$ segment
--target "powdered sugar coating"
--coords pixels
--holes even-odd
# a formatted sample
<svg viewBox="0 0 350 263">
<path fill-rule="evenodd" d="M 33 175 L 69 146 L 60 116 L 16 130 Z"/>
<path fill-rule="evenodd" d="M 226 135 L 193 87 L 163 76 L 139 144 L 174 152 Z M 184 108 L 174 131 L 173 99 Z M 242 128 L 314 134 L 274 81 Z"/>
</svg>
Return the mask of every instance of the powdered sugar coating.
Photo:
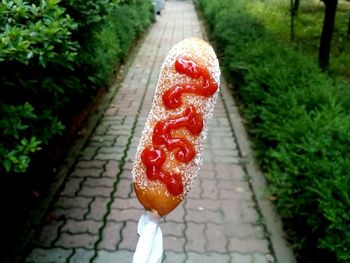
<svg viewBox="0 0 350 263">
<path fill-rule="evenodd" d="M 163 184 L 157 180 L 153 181 L 149 180 L 146 175 L 146 169 L 141 160 L 141 152 L 148 146 L 152 145 L 152 134 L 155 124 L 160 121 L 179 115 L 190 104 L 195 106 L 197 111 L 201 113 L 203 117 L 203 130 L 199 136 L 193 136 L 186 130 L 182 128 L 181 133 L 186 135 L 186 139 L 194 145 L 197 154 L 195 158 L 188 163 L 182 163 L 177 161 L 174 156 L 174 153 L 166 150 L 167 159 L 164 165 L 164 169 L 173 172 L 179 173 L 183 175 L 182 179 L 184 188 L 181 198 L 185 196 L 192 186 L 194 180 L 198 174 L 202 161 L 201 154 L 203 151 L 208 128 L 208 121 L 213 112 L 217 96 L 217 92 L 209 98 L 192 94 L 182 94 L 183 103 L 181 107 L 171 110 L 165 108 L 162 100 L 162 96 L 165 91 L 176 84 L 200 83 L 200 79 L 195 80 L 183 74 L 178 73 L 175 69 L 175 61 L 179 58 L 188 58 L 194 61 L 202 68 L 206 68 L 217 85 L 220 86 L 220 72 L 218 60 L 212 47 L 203 40 L 195 38 L 190 38 L 182 41 L 173 47 L 163 62 L 151 109 L 148 116 L 137 150 L 132 172 L 133 180 L 140 188 L 157 189 L 157 184 Z M 176 135 L 176 130 L 173 134 Z"/>
</svg>

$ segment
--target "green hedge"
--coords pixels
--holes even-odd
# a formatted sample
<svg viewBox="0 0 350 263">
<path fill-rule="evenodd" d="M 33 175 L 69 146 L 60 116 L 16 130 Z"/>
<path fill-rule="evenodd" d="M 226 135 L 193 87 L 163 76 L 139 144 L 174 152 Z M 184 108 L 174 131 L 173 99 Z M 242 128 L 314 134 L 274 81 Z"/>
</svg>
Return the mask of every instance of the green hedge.
<svg viewBox="0 0 350 263">
<path fill-rule="evenodd" d="M 121 63 L 135 39 L 151 22 L 153 14 L 151 1 L 139 0 L 100 0 L 96 1 L 88 0 L 34 0 L 30 1 L 16 0 L 12 1 L 3 0 L 0 5 L 0 161 L 0 174 L 25 172 L 28 167 L 32 154 L 48 145 L 54 136 L 59 136 L 64 129 L 64 125 L 73 113 L 79 110 L 95 95 L 98 88 L 107 85 L 118 63 Z"/>
<path fill-rule="evenodd" d="M 199 5 L 212 37 L 215 42 L 222 60 L 223 67 L 228 77 L 235 79 L 238 97 L 241 101 L 244 115 L 249 122 L 248 127 L 254 142 L 257 158 L 267 177 L 269 184 L 269 190 L 276 198 L 276 206 L 283 219 L 295 249 L 302 262 L 350 262 L 350 169 L 350 86 L 340 81 L 335 81 L 320 72 L 316 63 L 289 47 L 279 42 L 264 26 L 245 11 L 244 1 L 214 0 L 200 0 Z"/>
</svg>

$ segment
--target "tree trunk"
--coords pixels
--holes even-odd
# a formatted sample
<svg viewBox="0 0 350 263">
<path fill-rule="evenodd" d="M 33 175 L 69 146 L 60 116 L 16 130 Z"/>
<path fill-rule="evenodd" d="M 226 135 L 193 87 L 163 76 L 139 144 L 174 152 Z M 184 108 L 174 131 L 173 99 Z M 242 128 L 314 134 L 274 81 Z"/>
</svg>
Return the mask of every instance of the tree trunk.
<svg viewBox="0 0 350 263">
<path fill-rule="evenodd" d="M 300 4 L 300 0 L 295 0 L 293 8 L 294 15 L 298 12 Z"/>
<path fill-rule="evenodd" d="M 294 40 L 295 33 L 294 28 L 294 24 L 295 12 L 294 8 L 295 4 L 294 0 L 290 0 L 290 13 L 291 17 L 290 32 L 291 41 L 293 42 Z"/>
<path fill-rule="evenodd" d="M 329 64 L 330 49 L 331 47 L 332 35 L 334 27 L 335 18 L 337 5 L 338 4 L 338 0 L 320 0 L 324 2 L 325 6 L 325 13 L 324 17 L 323 26 L 320 42 L 319 51 L 319 65 L 322 70 L 326 70 L 328 68 Z"/>
</svg>

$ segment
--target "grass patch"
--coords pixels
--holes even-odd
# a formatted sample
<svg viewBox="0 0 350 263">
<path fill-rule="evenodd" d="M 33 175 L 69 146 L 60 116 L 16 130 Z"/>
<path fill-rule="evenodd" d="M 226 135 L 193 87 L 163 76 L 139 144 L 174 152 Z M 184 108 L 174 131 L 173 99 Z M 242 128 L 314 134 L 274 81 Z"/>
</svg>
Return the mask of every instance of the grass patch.
<svg viewBox="0 0 350 263">
<path fill-rule="evenodd" d="M 264 1 L 255 0 L 248 1 L 246 9 L 247 13 L 251 15 L 265 25 L 268 30 L 276 34 L 277 37 L 289 44 L 291 44 L 300 51 L 314 59 L 316 61 L 318 58 L 318 51 L 323 21 L 324 11 L 324 4 L 320 1 L 316 0 L 300 1 L 300 6 L 299 11 L 295 19 L 295 38 L 292 44 L 290 40 L 290 0 L 284 0 L 280 1 L 274 0 L 268 0 Z M 349 64 L 350 66 L 350 37 L 347 33 L 348 20 L 350 16 L 350 2 L 344 1 L 340 1 L 338 5 L 332 43 L 330 65 L 332 74 L 337 77 L 342 77 L 349 81 L 350 77 Z"/>
</svg>

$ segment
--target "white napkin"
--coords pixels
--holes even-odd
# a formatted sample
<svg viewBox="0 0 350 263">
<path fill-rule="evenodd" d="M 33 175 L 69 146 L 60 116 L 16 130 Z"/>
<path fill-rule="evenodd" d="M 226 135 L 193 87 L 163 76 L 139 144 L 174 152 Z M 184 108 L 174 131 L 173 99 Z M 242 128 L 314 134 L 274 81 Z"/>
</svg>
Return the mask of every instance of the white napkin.
<svg viewBox="0 0 350 263">
<path fill-rule="evenodd" d="M 160 216 L 156 214 L 149 211 L 145 211 L 141 216 L 138 223 L 138 227 L 137 231 L 139 235 L 139 240 L 133 258 L 133 263 L 160 263 L 162 259 L 163 251 L 163 239 L 161 230 L 159 226 L 159 222 L 161 218 Z"/>
</svg>

